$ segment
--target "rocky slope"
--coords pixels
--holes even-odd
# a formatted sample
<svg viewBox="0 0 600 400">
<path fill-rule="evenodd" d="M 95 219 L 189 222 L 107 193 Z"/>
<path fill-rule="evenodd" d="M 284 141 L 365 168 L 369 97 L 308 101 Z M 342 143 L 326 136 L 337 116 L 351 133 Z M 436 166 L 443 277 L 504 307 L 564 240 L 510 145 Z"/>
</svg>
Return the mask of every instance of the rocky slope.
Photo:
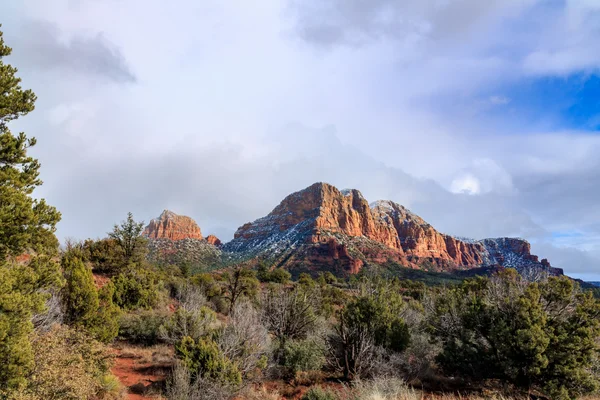
<svg viewBox="0 0 600 400">
<path fill-rule="evenodd" d="M 546 260 L 538 261 L 537 256 L 531 255 L 529 243 L 521 239 L 508 238 L 486 239 L 480 241 L 462 240 L 439 232 L 421 218 L 402 206 L 390 201 L 378 201 L 370 205 L 358 190 L 340 190 L 326 183 L 317 183 L 305 189 L 289 195 L 267 216 L 242 226 L 236 232 L 233 240 L 222 247 L 223 251 L 230 253 L 240 260 L 259 256 L 267 258 L 282 266 L 298 270 L 331 270 L 338 273 L 357 273 L 364 265 L 399 265 L 436 271 L 450 271 L 497 265 L 518 268 L 536 268 L 546 270 L 553 274 L 562 274 L 561 270 L 550 267 Z"/>
<path fill-rule="evenodd" d="M 222 265 L 221 241 L 214 235 L 203 238 L 200 227 L 192 218 L 176 214 L 170 210 L 165 210 L 158 218 L 152 219 L 147 227 L 143 230 L 143 235 L 148 238 L 149 259 L 160 264 L 167 264 L 186 265 L 194 271 L 217 268 Z"/>
</svg>

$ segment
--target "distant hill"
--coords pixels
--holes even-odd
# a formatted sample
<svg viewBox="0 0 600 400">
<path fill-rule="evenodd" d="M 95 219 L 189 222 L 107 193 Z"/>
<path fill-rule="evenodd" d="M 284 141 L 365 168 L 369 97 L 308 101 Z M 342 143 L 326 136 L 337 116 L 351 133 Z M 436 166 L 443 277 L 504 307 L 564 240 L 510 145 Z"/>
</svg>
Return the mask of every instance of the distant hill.
<svg viewBox="0 0 600 400">
<path fill-rule="evenodd" d="M 289 195 L 266 216 L 245 224 L 237 230 L 233 240 L 223 245 L 215 236 L 203 237 L 200 228 L 193 219 L 165 210 L 160 217 L 152 220 L 144 232 L 150 242 L 151 258 L 163 262 L 177 263 L 186 262 L 193 264 L 194 269 L 212 269 L 238 262 L 264 260 L 272 265 L 288 269 L 294 276 L 304 271 L 315 274 L 321 271 L 330 271 L 338 275 L 356 274 L 365 268 L 378 268 L 390 271 L 402 268 L 439 273 L 455 273 L 463 271 L 462 276 L 469 275 L 468 271 L 479 268 L 512 267 L 521 271 L 534 269 L 556 275 L 563 275 L 562 269 L 552 267 L 548 261 L 531 254 L 529 242 L 518 238 L 500 238 L 477 240 L 454 237 L 440 232 L 420 217 L 401 205 L 388 200 L 381 200 L 370 204 L 357 189 L 340 190 L 326 183 L 316 183 L 307 188 Z"/>
</svg>

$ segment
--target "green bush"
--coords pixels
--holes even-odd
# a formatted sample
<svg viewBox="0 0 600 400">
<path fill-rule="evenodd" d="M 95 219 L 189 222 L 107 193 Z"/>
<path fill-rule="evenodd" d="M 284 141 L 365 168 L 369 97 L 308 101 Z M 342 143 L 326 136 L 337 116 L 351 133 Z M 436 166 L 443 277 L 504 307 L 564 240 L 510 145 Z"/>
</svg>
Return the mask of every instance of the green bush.
<svg viewBox="0 0 600 400">
<path fill-rule="evenodd" d="M 284 284 L 289 282 L 291 278 L 291 274 L 286 270 L 281 268 L 277 268 L 270 272 L 269 277 L 269 282 Z"/>
<path fill-rule="evenodd" d="M 196 310 L 187 310 L 183 308 L 179 308 L 176 312 L 171 315 L 159 329 L 159 333 L 160 339 L 172 344 L 181 341 L 186 335 L 195 340 L 198 340 L 209 333 L 214 327 L 217 320 L 216 313 L 207 307 L 203 306 Z"/>
<path fill-rule="evenodd" d="M 157 344 L 160 340 L 159 335 L 159 328 L 167 322 L 169 318 L 169 314 L 165 312 L 161 312 L 153 310 L 143 310 L 121 315 L 119 323 L 119 337 L 133 343 L 139 343 L 149 345 Z"/>
<path fill-rule="evenodd" d="M 82 245 L 82 251 L 87 261 L 91 262 L 94 271 L 97 271 L 111 274 L 119 272 L 125 267 L 124 263 L 122 250 L 114 239 L 106 238 L 107 239 L 95 240 L 87 239 Z"/>
<path fill-rule="evenodd" d="M 85 265 L 80 257 L 79 251 L 73 251 L 64 255 L 61 263 L 66 281 L 66 285 L 63 291 L 63 299 L 65 314 L 65 322 L 74 326 L 81 327 L 94 338 L 104 343 L 112 341 L 118 335 L 118 320 L 121 309 L 113 303 L 114 285 L 109 281 L 99 292 L 96 288 L 91 270 Z"/>
<path fill-rule="evenodd" d="M 284 284 L 289 282 L 291 278 L 291 274 L 286 270 L 282 268 L 276 268 L 271 271 L 267 265 L 263 262 L 258 265 L 257 270 L 256 276 L 259 281 L 265 283 L 270 283 L 268 282 Z"/>
<path fill-rule="evenodd" d="M 312 387 L 302 396 L 301 400 L 337 400 L 338 398 L 337 394 L 331 390 L 320 388 L 322 387 Z"/>
<path fill-rule="evenodd" d="M 65 322 L 74 325 L 86 325 L 99 308 L 99 302 L 98 293 L 94 283 L 91 270 L 85 265 L 80 257 L 73 252 L 65 254 L 62 259 L 61 265 L 63 269 L 66 280 L 66 285 L 63 291 L 63 296 L 65 315 Z"/>
<path fill-rule="evenodd" d="M 163 290 L 163 285 L 157 274 L 151 271 L 143 269 L 135 269 L 125 273 L 119 274 L 114 280 L 115 289 L 114 294 L 114 302 L 123 309 L 130 310 L 141 308 L 148 309 L 157 305 L 161 297 L 161 293 Z"/>
<path fill-rule="evenodd" d="M 433 315 L 429 322 L 433 333 L 440 339 L 443 349 L 438 361 L 446 371 L 477 379 L 501 379 L 512 383 L 526 390 L 536 387 L 544 391 L 554 399 L 567 399 L 577 397 L 597 390 L 598 384 L 593 368 L 598 352 L 597 341 L 600 334 L 600 303 L 588 292 L 581 292 L 577 284 L 567 277 L 551 277 L 547 282 L 527 284 L 514 270 L 508 270 L 492 279 L 480 278 L 466 281 L 458 287 L 441 294 L 435 301 Z"/>
<path fill-rule="evenodd" d="M 284 366 L 288 368 L 294 376 L 297 372 L 318 371 L 322 368 L 325 362 L 324 347 L 317 339 L 311 338 L 303 340 L 291 340 L 286 342 L 284 349 Z"/>
<path fill-rule="evenodd" d="M 184 337 L 175 347 L 176 354 L 183 362 L 186 367 L 190 372 L 192 376 L 206 378 L 213 380 L 220 383 L 225 383 L 233 385 L 237 385 L 241 384 L 242 376 L 236 365 L 221 353 L 217 344 L 212 339 L 200 339 L 196 342 L 191 337 Z"/>
<path fill-rule="evenodd" d="M 87 325 L 87 329 L 91 336 L 100 342 L 107 343 L 111 342 L 119 333 L 119 319 L 121 312 L 120 308 L 113 303 L 114 289 L 112 282 L 109 282 L 101 288 L 98 294 L 99 302 L 99 306 L 95 314 L 90 319 Z"/>
<path fill-rule="evenodd" d="M 221 295 L 222 291 L 221 286 L 214 278 L 211 274 L 207 273 L 201 273 L 194 275 L 191 279 L 192 283 L 200 288 L 205 296 L 210 300 Z"/>
<path fill-rule="evenodd" d="M 298 284 L 306 288 L 313 288 L 316 284 L 316 283 L 308 273 L 301 273 L 298 278 Z"/>
</svg>

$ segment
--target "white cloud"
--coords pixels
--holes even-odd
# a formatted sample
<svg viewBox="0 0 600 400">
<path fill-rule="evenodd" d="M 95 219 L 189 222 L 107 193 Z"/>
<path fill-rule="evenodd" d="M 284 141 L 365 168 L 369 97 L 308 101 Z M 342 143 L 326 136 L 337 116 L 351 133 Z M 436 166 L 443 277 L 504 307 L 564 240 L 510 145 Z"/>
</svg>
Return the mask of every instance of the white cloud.
<svg viewBox="0 0 600 400">
<path fill-rule="evenodd" d="M 489 99 L 490 102 L 495 105 L 505 105 L 510 103 L 511 99 L 507 97 L 503 96 L 495 95 L 496 96 L 491 96 Z"/>
<path fill-rule="evenodd" d="M 6 40 L 15 48 L 13 59 L 28 86 L 39 95 L 37 110 L 16 125 L 39 138 L 34 154 L 40 158 L 45 186 L 38 192 L 63 211 L 60 236 L 99 236 L 129 210 L 148 220 L 166 207 L 197 218 L 205 232 L 230 237 L 239 224 L 267 213 L 286 194 L 320 180 L 362 190 L 369 199 L 387 198 L 406 204 L 444 232 L 473 237 L 516 235 L 553 244 L 549 231 L 580 229 L 591 238 L 600 237 L 600 207 L 595 203 L 598 193 L 600 139 L 585 132 L 549 131 L 531 135 L 490 122 L 480 115 L 488 109 L 509 109 L 514 104 L 503 86 L 531 76 L 554 76 L 597 68 L 597 3 L 572 1 L 566 7 L 539 1 L 378 1 L 370 2 L 332 0 L 293 2 L 271 0 L 261 3 L 180 1 L 176 6 L 160 1 L 27 0 L 0 4 Z M 511 121 L 513 126 L 528 128 L 530 121 Z M 579 250 L 595 257 L 593 244 Z"/>
</svg>

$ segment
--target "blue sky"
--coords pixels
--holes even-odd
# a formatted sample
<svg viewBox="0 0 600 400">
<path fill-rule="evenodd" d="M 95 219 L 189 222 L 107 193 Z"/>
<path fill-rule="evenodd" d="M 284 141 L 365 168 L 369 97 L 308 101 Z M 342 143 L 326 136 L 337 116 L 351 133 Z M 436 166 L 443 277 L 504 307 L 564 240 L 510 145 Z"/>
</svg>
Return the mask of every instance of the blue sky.
<svg viewBox="0 0 600 400">
<path fill-rule="evenodd" d="M 36 111 L 14 126 L 38 137 L 35 154 L 41 161 L 45 185 L 37 193 L 62 210 L 59 237 L 100 237 L 130 211 L 144 221 L 156 216 L 165 208 L 195 217 L 204 232 L 229 240 L 238 226 L 268 213 L 285 195 L 319 181 L 360 189 L 369 200 L 392 199 L 410 208 L 445 233 L 473 237 L 520 236 L 532 241 L 534 252 L 572 275 L 600 280 L 600 107 L 600 0 L 452 0 L 448 1 L 266 0 L 259 4 L 230 0 L 222 1 L 102 0 L 8 0 L 0 3 L 5 40 L 16 49 L 9 61 L 18 67 L 26 87 L 32 87 L 39 96 Z"/>
</svg>

